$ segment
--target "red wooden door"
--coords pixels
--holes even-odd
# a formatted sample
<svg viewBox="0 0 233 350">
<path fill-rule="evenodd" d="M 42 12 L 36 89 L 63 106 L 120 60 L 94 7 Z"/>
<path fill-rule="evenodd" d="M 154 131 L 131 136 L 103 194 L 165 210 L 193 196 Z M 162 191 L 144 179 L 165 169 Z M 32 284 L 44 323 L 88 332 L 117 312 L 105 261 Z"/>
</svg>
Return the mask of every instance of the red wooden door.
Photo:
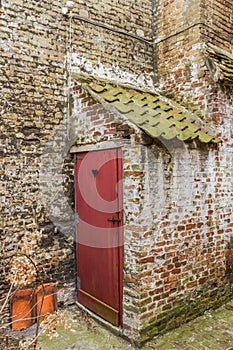
<svg viewBox="0 0 233 350">
<path fill-rule="evenodd" d="M 78 294 L 78 302 L 85 306 L 106 320 L 117 326 L 122 324 L 122 286 L 123 274 L 122 213 L 122 189 L 121 185 L 122 177 L 121 149 L 112 149 L 100 151 L 81 153 L 76 154 L 75 176 L 76 192 L 77 234 L 76 238 L 77 258 L 77 271 L 79 283 Z"/>
</svg>

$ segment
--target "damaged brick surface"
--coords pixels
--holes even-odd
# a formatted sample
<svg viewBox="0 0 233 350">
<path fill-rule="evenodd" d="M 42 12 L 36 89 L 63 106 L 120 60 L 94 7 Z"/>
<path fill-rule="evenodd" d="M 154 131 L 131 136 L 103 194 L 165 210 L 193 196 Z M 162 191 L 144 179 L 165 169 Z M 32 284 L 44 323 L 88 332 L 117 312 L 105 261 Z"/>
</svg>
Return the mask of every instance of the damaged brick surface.
<svg viewBox="0 0 233 350">
<path fill-rule="evenodd" d="M 12 2 L 1 1 L 1 75 L 0 79 L 1 91 L 1 183 L 2 187 L 1 214 L 1 223 L 2 227 L 1 238 L 1 284 L 0 291 L 1 299 L 11 283 L 14 283 L 14 288 L 28 286 L 34 287 L 40 277 L 46 282 L 57 282 L 62 288 L 65 284 L 74 285 L 74 258 L 72 237 L 65 237 L 57 229 L 45 211 L 39 188 L 40 157 L 44 152 L 46 143 L 58 126 L 64 115 L 66 101 L 65 94 L 66 81 L 65 77 L 66 67 L 65 63 L 66 51 L 66 29 L 60 12 L 61 2 L 54 4 L 48 1 L 41 3 L 17 0 Z M 37 272 L 31 262 L 27 259 L 25 255 L 29 256 L 37 267 Z M 60 273 L 61 269 L 66 272 L 62 277 Z M 18 277 L 14 280 L 16 272 Z"/>
<path fill-rule="evenodd" d="M 123 152 L 124 180 L 124 249 L 125 253 L 124 276 L 123 323 L 124 335 L 138 343 L 174 327 L 227 300 L 231 295 L 232 249 L 231 245 L 232 224 L 232 86 L 216 78 L 215 56 L 209 54 L 206 49 L 208 43 L 232 57 L 232 5 L 230 1 L 215 0 L 210 3 L 202 0 L 114 1 L 110 6 L 107 0 L 85 2 L 77 0 L 71 17 L 61 14 L 65 1 L 44 1 L 1 0 L 1 57 L 0 61 L 1 109 L 1 167 L 0 171 L 2 195 L 1 208 L 0 299 L 6 295 L 11 285 L 15 288 L 34 288 L 40 281 L 57 284 L 59 303 L 70 303 L 76 300 L 74 196 L 73 174 L 74 162 L 72 152 L 121 147 Z M 82 82 L 74 77 L 81 72 L 89 76 L 90 81 L 95 77 L 127 89 L 132 88 L 153 96 L 158 93 L 180 104 L 203 121 L 222 142 L 215 145 L 203 145 L 197 140 L 185 143 L 175 138 L 168 138 L 167 142 L 160 138 L 153 139 L 118 109 L 113 112 L 82 89 Z"/>
<path fill-rule="evenodd" d="M 123 152 L 124 181 L 123 185 L 125 222 L 124 223 L 124 266 L 123 331 L 126 336 L 142 344 L 149 338 L 156 336 L 200 315 L 206 310 L 226 302 L 232 295 L 226 268 L 225 251 L 232 227 L 231 196 L 226 195 L 230 189 L 230 172 L 229 167 L 231 156 L 223 144 L 218 146 L 187 144 L 175 139 L 167 143 L 161 141 L 162 147 L 155 143 L 148 143 L 141 130 L 127 118 L 127 114 L 111 111 L 106 105 L 87 93 L 78 82 L 74 82 L 73 92 L 74 104 L 74 113 L 77 117 L 78 136 L 72 151 L 96 150 L 121 145 Z M 119 124 L 127 125 L 132 133 L 126 135 L 123 131 L 128 128 L 119 128 Z M 220 207 L 224 197 L 225 208 Z"/>
<path fill-rule="evenodd" d="M 227 128 L 229 116 L 229 109 L 232 105 L 232 86 L 227 90 L 215 82 L 214 74 L 211 69 L 211 58 L 206 52 L 205 45 L 211 44 L 230 53 L 232 52 L 232 16 L 233 6 L 231 1 L 213 1 L 211 4 L 207 1 L 193 1 L 178 0 L 170 2 L 164 0 L 160 2 L 158 9 L 157 32 L 156 42 L 157 42 L 159 90 L 170 97 L 197 112 L 200 111 L 208 118 L 214 119 L 218 123 L 222 123 Z"/>
</svg>

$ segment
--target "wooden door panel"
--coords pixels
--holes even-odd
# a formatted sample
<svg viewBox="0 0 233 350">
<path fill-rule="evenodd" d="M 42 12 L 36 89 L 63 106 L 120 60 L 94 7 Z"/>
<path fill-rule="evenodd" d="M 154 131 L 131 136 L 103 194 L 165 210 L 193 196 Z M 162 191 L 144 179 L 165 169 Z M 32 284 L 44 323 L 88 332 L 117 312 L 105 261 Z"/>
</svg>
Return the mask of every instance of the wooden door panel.
<svg viewBox="0 0 233 350">
<path fill-rule="evenodd" d="M 99 315 L 115 325 L 121 324 L 122 282 L 122 266 L 123 262 L 122 235 L 122 194 L 121 189 L 122 169 L 121 159 L 119 150 L 112 150 L 84 153 L 78 154 L 75 170 L 76 176 L 76 211 L 78 212 L 79 222 L 77 225 L 77 272 L 80 282 L 80 287 L 78 291 L 78 301 Z"/>
<path fill-rule="evenodd" d="M 81 289 L 79 289 L 78 301 L 83 305 L 85 306 L 100 316 L 114 325 L 117 326 L 119 325 L 119 311 L 111 307 L 107 304 L 98 299 L 91 295 Z"/>
</svg>

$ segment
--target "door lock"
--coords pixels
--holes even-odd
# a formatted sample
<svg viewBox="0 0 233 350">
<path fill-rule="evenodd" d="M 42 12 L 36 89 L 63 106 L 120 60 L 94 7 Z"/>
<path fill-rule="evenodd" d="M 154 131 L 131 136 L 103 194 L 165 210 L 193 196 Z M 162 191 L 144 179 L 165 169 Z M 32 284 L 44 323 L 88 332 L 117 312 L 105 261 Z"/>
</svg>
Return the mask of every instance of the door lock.
<svg viewBox="0 0 233 350">
<path fill-rule="evenodd" d="M 113 216 L 112 218 L 106 220 L 113 223 L 117 223 L 116 222 L 118 223 L 122 221 L 118 218 Z"/>
</svg>

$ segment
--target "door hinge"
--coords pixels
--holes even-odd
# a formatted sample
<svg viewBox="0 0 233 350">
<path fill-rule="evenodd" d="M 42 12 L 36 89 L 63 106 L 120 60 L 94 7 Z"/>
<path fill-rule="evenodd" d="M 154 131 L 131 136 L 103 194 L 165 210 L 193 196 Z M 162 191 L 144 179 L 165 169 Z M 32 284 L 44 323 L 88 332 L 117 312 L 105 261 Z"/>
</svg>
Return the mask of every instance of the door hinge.
<svg viewBox="0 0 233 350">
<path fill-rule="evenodd" d="M 77 225 L 79 222 L 79 215 L 76 211 L 75 216 L 75 224 Z"/>
</svg>

